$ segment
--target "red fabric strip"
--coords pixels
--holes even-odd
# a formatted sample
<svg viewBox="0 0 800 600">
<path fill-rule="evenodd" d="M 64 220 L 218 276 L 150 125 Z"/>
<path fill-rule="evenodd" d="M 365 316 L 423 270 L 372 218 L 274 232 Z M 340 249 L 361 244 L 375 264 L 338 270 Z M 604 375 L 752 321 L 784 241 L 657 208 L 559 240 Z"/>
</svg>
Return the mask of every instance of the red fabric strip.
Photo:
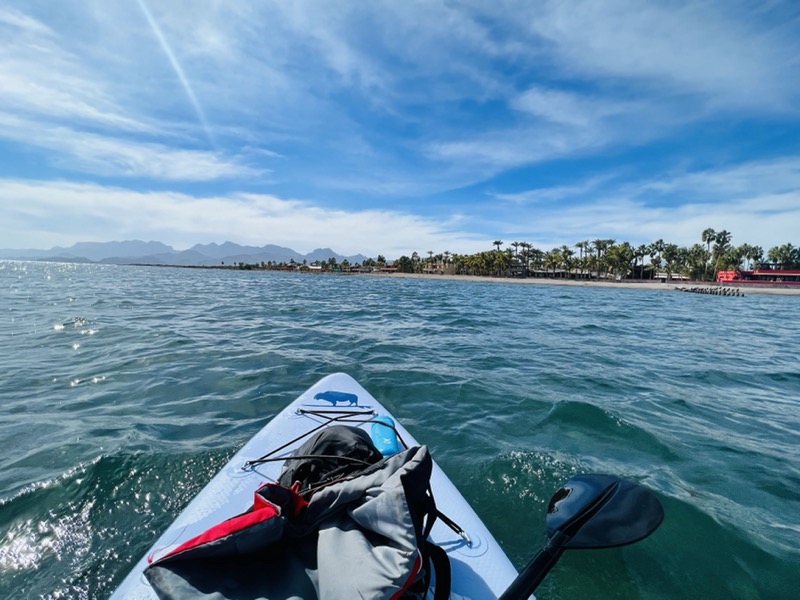
<svg viewBox="0 0 800 600">
<path fill-rule="evenodd" d="M 408 578 L 398 591 L 391 596 L 390 600 L 398 600 L 408 589 L 413 583 L 420 571 L 422 566 L 422 557 L 418 552 Z"/>
<path fill-rule="evenodd" d="M 260 499 L 261 507 L 254 510 L 231 518 L 208 529 L 197 536 L 188 540 L 162 558 L 166 558 L 172 556 L 189 549 L 197 547 L 209 542 L 217 540 L 256 524 L 267 520 L 280 514 L 280 510 L 273 504 Z"/>
</svg>

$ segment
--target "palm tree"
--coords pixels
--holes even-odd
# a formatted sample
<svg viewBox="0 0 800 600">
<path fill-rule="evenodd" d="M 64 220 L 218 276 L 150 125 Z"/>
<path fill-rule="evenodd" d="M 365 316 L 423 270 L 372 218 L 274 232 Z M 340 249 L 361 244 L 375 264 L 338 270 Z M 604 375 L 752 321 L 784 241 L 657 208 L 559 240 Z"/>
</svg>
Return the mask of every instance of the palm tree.
<svg viewBox="0 0 800 600">
<path fill-rule="evenodd" d="M 750 251 L 748 258 L 751 262 L 750 267 L 752 269 L 759 268 L 760 264 L 763 262 L 764 252 L 763 248 L 760 246 L 751 246 Z"/>
<path fill-rule="evenodd" d="M 636 248 L 635 253 L 635 259 L 641 259 L 640 271 L 640 275 L 639 279 L 643 279 L 644 258 L 648 253 L 648 245 L 642 244 Z"/>
<path fill-rule="evenodd" d="M 716 234 L 715 241 L 716 241 L 715 248 L 719 248 L 721 253 L 727 249 L 731 241 L 732 237 L 731 233 L 725 230 L 722 230 Z"/>
<path fill-rule="evenodd" d="M 605 244 L 605 240 L 600 239 L 596 239 L 591 242 L 594 248 L 594 255 L 596 260 L 592 262 L 594 262 L 596 269 L 596 276 L 599 280 L 600 272 L 600 265 L 602 256 L 606 248 Z"/>
<path fill-rule="evenodd" d="M 558 249 L 552 249 L 544 255 L 544 264 L 546 268 L 552 268 L 553 272 L 553 277 L 555 277 L 556 268 L 561 264 L 562 257 Z"/>
<path fill-rule="evenodd" d="M 579 249 L 579 260 L 580 268 L 582 272 L 581 275 L 582 275 L 585 268 L 584 257 L 584 251 L 590 247 L 590 241 L 580 241 L 575 244 L 575 247 Z"/>
<path fill-rule="evenodd" d="M 613 243 L 608 246 L 604 255 L 603 260 L 607 269 L 613 271 L 615 278 L 626 278 L 631 270 L 631 264 L 634 260 L 634 249 L 628 242 L 617 245 Z"/>
<path fill-rule="evenodd" d="M 564 270 L 563 276 L 566 277 L 570 275 L 573 267 L 573 262 L 572 257 L 574 256 L 574 252 L 566 245 L 562 245 L 558 250 L 560 254 L 560 259 L 561 265 Z"/>
<path fill-rule="evenodd" d="M 750 245 L 745 243 L 736 247 L 732 247 L 729 251 L 735 269 L 739 270 L 743 269 L 747 269 L 748 264 L 748 260 L 747 258 L 750 252 Z"/>
<path fill-rule="evenodd" d="M 780 246 L 774 246 L 768 250 L 767 256 L 770 263 L 774 265 L 780 263 Z"/>
<path fill-rule="evenodd" d="M 741 257 L 742 264 L 740 265 L 746 270 L 751 270 L 751 263 L 754 259 L 754 255 L 756 247 L 749 245 L 751 244 L 744 243 L 737 248 L 737 252 Z"/>
<path fill-rule="evenodd" d="M 790 244 L 784 244 L 781 248 L 784 258 L 784 264 L 789 265 L 783 268 L 785 269 L 796 269 L 800 264 L 800 248 L 796 248 Z"/>
<path fill-rule="evenodd" d="M 616 241 L 612 239 L 597 239 L 592 242 L 592 244 L 595 248 L 597 261 L 598 277 L 599 279 L 599 270 L 601 266 L 606 266 L 606 275 L 608 270 L 607 265 L 607 261 L 603 260 L 604 256 L 607 251 Z"/>
<path fill-rule="evenodd" d="M 665 262 L 665 266 L 667 274 L 667 280 L 671 280 L 672 274 L 676 269 L 680 255 L 678 245 L 670 243 L 663 246 L 663 257 Z"/>
<path fill-rule="evenodd" d="M 769 249 L 768 256 L 770 262 L 775 263 L 779 268 L 786 269 L 796 268 L 800 263 L 800 249 L 794 247 L 792 244 L 788 243 L 781 246 L 776 246 Z"/>
<path fill-rule="evenodd" d="M 589 243 L 588 241 L 580 241 L 576 243 L 575 242 L 575 247 L 579 249 L 579 256 L 582 261 L 584 249 L 588 247 Z"/>
<path fill-rule="evenodd" d="M 541 270 L 544 264 L 545 255 L 544 251 L 537 248 L 531 248 L 530 253 L 532 263 L 535 270 Z"/>
<path fill-rule="evenodd" d="M 662 254 L 664 250 L 664 242 L 661 238 L 650 244 L 649 249 L 649 255 L 651 258 L 651 263 L 654 268 L 654 276 L 658 273 L 662 266 Z"/>
<path fill-rule="evenodd" d="M 706 243 L 708 252 L 710 252 L 710 244 L 716 240 L 716 234 L 715 230 L 711 228 L 707 228 L 702 232 L 701 237 L 702 242 Z"/>
<path fill-rule="evenodd" d="M 524 267 L 524 277 L 528 276 L 529 265 L 531 257 L 531 244 L 526 242 L 521 242 L 520 245 L 522 248 L 521 256 L 522 256 Z"/>
<path fill-rule="evenodd" d="M 500 246 L 504 243 L 500 240 L 494 240 L 493 245 L 497 247 L 494 252 L 494 256 L 489 261 L 494 265 L 495 273 L 498 277 L 502 275 L 502 272 L 504 268 L 505 258 L 500 249 Z"/>
<path fill-rule="evenodd" d="M 725 230 L 716 233 L 715 240 L 716 242 L 714 246 L 715 268 L 714 278 L 716 279 L 716 274 L 719 269 L 720 262 L 724 254 L 730 249 L 731 233 Z"/>
<path fill-rule="evenodd" d="M 707 251 L 710 257 L 710 249 L 711 243 L 716 240 L 716 234 L 715 230 L 711 228 L 707 228 L 702 232 L 701 237 L 702 241 L 707 244 Z M 708 279 L 707 272 L 705 273 L 705 279 Z"/>
<path fill-rule="evenodd" d="M 655 242 L 648 246 L 648 254 L 650 257 L 650 264 L 653 270 L 653 278 L 657 275 L 661 266 L 661 261 L 660 254 L 661 250 L 657 247 Z"/>
<path fill-rule="evenodd" d="M 705 278 L 707 270 L 708 260 L 710 254 L 708 250 L 700 244 L 695 244 L 687 250 L 686 259 L 686 275 L 695 280 Z"/>
</svg>

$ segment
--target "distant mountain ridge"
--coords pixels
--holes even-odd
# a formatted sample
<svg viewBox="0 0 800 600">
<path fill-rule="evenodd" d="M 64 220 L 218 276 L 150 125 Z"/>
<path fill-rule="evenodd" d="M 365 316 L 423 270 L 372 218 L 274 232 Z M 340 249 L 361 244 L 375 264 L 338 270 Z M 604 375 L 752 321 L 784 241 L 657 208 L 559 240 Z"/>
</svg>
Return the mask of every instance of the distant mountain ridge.
<svg viewBox="0 0 800 600">
<path fill-rule="evenodd" d="M 178 251 L 163 243 L 154 241 L 129 240 L 109 242 L 80 242 L 68 247 L 54 247 L 49 250 L 19 249 L 0 249 L 0 259 L 39 260 L 49 260 L 69 262 L 94 262 L 116 264 L 144 264 L 186 266 L 214 266 L 222 264 L 237 264 L 241 262 L 250 264 L 289 262 L 293 260 L 298 263 L 320 261 L 326 261 L 334 257 L 338 263 L 346 259 L 352 264 L 363 262 L 367 257 L 361 254 L 349 256 L 341 255 L 328 248 L 320 248 L 306 254 L 301 254 L 289 248 L 269 244 L 264 246 L 244 246 L 228 241 L 221 244 L 197 244 L 188 250 Z"/>
</svg>

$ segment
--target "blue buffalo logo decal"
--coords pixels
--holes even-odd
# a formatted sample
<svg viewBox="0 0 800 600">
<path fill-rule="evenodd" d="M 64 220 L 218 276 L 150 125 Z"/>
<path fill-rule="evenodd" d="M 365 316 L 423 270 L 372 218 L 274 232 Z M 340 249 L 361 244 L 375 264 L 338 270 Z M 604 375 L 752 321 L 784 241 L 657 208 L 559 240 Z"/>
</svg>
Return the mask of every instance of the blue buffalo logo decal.
<svg viewBox="0 0 800 600">
<path fill-rule="evenodd" d="M 358 396 L 354 394 L 350 393 L 335 391 L 324 391 L 326 392 L 317 393 L 314 397 L 315 400 L 321 400 L 329 402 L 335 407 L 339 402 L 345 403 L 349 403 L 350 406 L 358 405 Z"/>
</svg>

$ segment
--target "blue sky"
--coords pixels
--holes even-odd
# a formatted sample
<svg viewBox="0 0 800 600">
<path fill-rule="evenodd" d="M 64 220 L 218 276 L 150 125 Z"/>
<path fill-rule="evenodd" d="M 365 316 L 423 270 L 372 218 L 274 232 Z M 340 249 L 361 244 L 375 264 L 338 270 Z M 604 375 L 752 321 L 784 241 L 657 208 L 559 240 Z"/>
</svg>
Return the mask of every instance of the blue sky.
<svg viewBox="0 0 800 600">
<path fill-rule="evenodd" d="M 800 5 L 795 1 L 643 2 L 639 0 L 565 1 L 536 0 L 313 2 L 132 0 L 67 2 L 6 0 L 0 6 L 0 248 L 47 248 L 81 241 L 158 240 L 182 249 L 198 243 L 280 244 L 305 253 L 317 247 L 390 258 L 413 252 L 472 252 L 491 248 L 493 240 L 527 241 L 542 249 L 599 237 L 645 244 L 659 238 L 682 245 L 698 244 L 704 228 L 731 230 L 734 244 L 800 244 Z"/>
</svg>

